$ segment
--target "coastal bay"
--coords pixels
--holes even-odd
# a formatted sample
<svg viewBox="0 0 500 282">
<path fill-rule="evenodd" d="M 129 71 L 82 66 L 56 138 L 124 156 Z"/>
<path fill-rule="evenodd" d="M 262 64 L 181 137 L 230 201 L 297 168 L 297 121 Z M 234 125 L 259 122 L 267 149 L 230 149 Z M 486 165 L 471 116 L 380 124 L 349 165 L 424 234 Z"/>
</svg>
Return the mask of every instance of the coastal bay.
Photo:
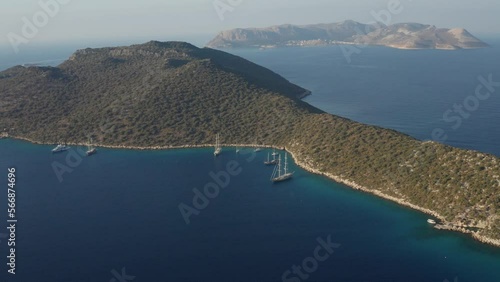
<svg viewBox="0 0 500 282">
<path fill-rule="evenodd" d="M 228 148 L 230 152 L 235 151 L 235 148 L 246 148 L 251 150 L 258 148 L 276 149 L 279 151 L 290 153 L 297 166 L 313 174 L 324 176 L 340 184 L 343 184 L 353 189 L 369 193 L 381 198 L 392 201 L 398 204 L 427 214 L 439 219 L 440 223 L 433 227 L 440 230 L 446 230 L 459 232 L 471 235 L 471 237 L 483 243 L 498 247 L 500 247 L 500 240 L 494 239 L 478 234 L 478 230 L 471 231 L 471 228 L 477 227 L 459 224 L 457 225 L 447 221 L 446 217 L 433 210 L 419 206 L 399 197 L 395 197 L 378 190 L 371 189 L 363 186 L 355 182 L 337 175 L 319 170 L 306 161 L 308 157 L 297 157 L 293 150 L 288 150 L 283 147 L 279 147 L 275 145 L 255 144 L 221 144 L 222 147 Z M 215 144 L 190 145 L 170 146 L 153 146 L 149 147 L 116 145 L 94 144 L 99 147 L 112 149 L 141 150 L 139 151 L 162 150 L 213 148 Z M 46 145 L 56 144 L 58 142 L 40 142 L 21 137 L 14 137 L 14 139 L 23 140 L 33 144 Z M 67 145 L 84 148 L 88 144 L 84 143 L 67 143 Z"/>
<path fill-rule="evenodd" d="M 290 160 L 290 169 L 296 172 L 294 180 L 274 186 L 269 180 L 272 169 L 263 165 L 268 150 L 257 153 L 252 161 L 246 160 L 254 154 L 252 149 L 242 148 L 238 156 L 231 147 L 224 147 L 220 157 L 213 158 L 213 148 L 191 148 L 176 150 L 131 150 L 99 148 L 99 154 L 84 159 L 71 173 L 65 174 L 63 182 L 59 182 L 51 166 L 54 161 L 65 163 L 66 154 L 50 154 L 51 145 L 37 145 L 13 139 L 1 139 L 0 144 L 0 167 L 15 166 L 19 173 L 19 208 L 23 226 L 18 232 L 25 238 L 19 248 L 22 266 L 41 281 L 68 280 L 78 278 L 90 280 L 109 276 L 110 270 L 125 267 L 127 274 L 136 276 L 136 280 L 153 281 L 162 274 L 173 280 L 230 281 L 244 273 L 238 281 L 280 281 L 282 274 L 291 266 L 310 256 L 318 236 L 342 245 L 309 276 L 311 281 L 334 279 L 338 281 L 388 280 L 408 282 L 458 280 L 495 282 L 499 278 L 496 270 L 500 257 L 498 249 L 475 241 L 468 236 L 452 232 L 436 230 L 426 222 L 427 215 L 402 207 L 395 203 L 333 182 L 325 177 L 308 173 Z M 209 172 L 219 172 L 231 161 L 236 161 L 242 170 L 205 208 L 186 225 L 178 208 L 179 203 L 192 204 L 193 188 L 201 189 L 212 181 Z M 57 263 L 61 268 L 54 272 L 48 266 Z M 17 278 L 30 277 L 24 270 Z M 210 257 L 211 264 L 201 262 Z M 48 251 L 57 255 L 47 258 Z M 196 175 L 196 177 L 179 177 L 182 175 Z M 92 267 L 87 266 L 91 257 Z M 191 271 L 194 264 L 198 271 Z M 29 250 L 30 257 L 23 255 Z M 150 259 L 152 249 L 154 258 Z"/>
<path fill-rule="evenodd" d="M 42 67 L 15 67 L 3 72 L 0 87 L 6 89 L 2 93 L 9 102 L 2 113 L 0 128 L 8 129 L 8 135 L 44 143 L 59 143 L 78 144 L 92 136 L 97 144 L 125 148 L 176 148 L 212 144 L 216 133 L 223 133 L 222 144 L 262 144 L 286 149 L 295 155 L 297 161 L 313 171 L 325 174 L 340 182 L 349 183 L 390 199 L 394 199 L 424 211 L 432 211 L 443 218 L 442 224 L 454 229 L 469 227 L 477 229 L 476 237 L 495 244 L 498 240 L 500 224 L 498 201 L 500 183 L 497 179 L 500 175 L 497 157 L 482 153 L 457 149 L 434 142 L 423 142 L 392 130 L 362 124 L 340 117 L 324 113 L 301 100 L 307 90 L 291 83 L 275 73 L 238 57 L 211 49 L 200 49 L 184 42 L 149 42 L 145 44 L 125 47 L 79 50 L 58 68 Z M 32 85 L 41 85 L 45 88 L 45 104 L 38 103 L 37 98 L 32 96 Z M 127 85 L 143 85 L 131 93 Z M 117 77 L 123 80 L 120 86 L 115 86 Z M 139 69 L 143 74 L 136 76 Z"/>
</svg>

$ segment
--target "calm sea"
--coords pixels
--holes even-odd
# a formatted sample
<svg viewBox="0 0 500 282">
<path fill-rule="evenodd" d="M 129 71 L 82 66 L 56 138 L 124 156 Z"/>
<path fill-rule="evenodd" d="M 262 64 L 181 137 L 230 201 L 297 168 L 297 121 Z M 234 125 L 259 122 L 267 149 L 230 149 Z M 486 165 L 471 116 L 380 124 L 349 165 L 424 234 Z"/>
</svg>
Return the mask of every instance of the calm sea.
<svg viewBox="0 0 500 282">
<path fill-rule="evenodd" d="M 483 245 L 462 234 L 435 230 L 426 223 L 427 216 L 308 173 L 291 164 L 296 173 L 292 181 L 274 186 L 269 180 L 272 169 L 263 165 L 266 152 L 255 154 L 245 149 L 238 155 L 228 147 L 219 158 L 214 158 L 211 149 L 161 151 L 100 150 L 96 156 L 80 158 L 77 150 L 55 156 L 50 153 L 51 146 L 41 146 L 13 140 L 0 140 L 0 199 L 0 281 L 28 282 L 91 281 L 319 281 L 346 282 L 490 282 L 500 282 L 500 249 Z M 430 139 L 434 128 L 441 128 L 449 136 L 445 143 L 498 154 L 500 89 L 478 105 L 457 129 L 441 118 L 445 112 L 474 94 L 480 76 L 492 75 L 494 81 L 500 81 L 499 48 L 451 52 L 431 51 L 403 51 L 375 47 L 365 48 L 348 63 L 338 46 L 268 50 L 246 50 L 233 52 L 272 69 L 294 82 L 314 92 L 306 101 L 327 111 L 359 121 L 396 129 L 421 139 Z M 7 170 L 15 166 L 17 183 L 16 206 L 16 276 L 7 274 Z M 73 51 L 62 49 L 51 54 L 27 54 L 23 62 L 36 62 L 67 57 Z M 206 186 L 212 198 L 196 197 L 193 189 L 203 190 Z M 59 180 L 52 165 L 68 169 Z M 188 224 L 178 208 L 181 204 L 190 215 Z M 13 64 L 3 61 L 2 69 Z M 220 176 L 218 183 L 210 172 Z M 56 59 L 46 64 L 58 64 Z"/>
<path fill-rule="evenodd" d="M 406 133 L 421 140 L 436 140 L 453 146 L 487 152 L 500 156 L 500 53 L 500 39 L 488 40 L 493 47 L 484 49 L 451 51 L 428 50 L 399 50 L 381 47 L 368 47 L 359 49 L 347 59 L 339 46 L 302 48 L 289 48 L 264 50 L 231 50 L 230 52 L 269 68 L 295 83 L 312 91 L 313 95 L 304 100 L 327 112 L 349 118 L 363 123 L 376 125 Z M 476 89 L 481 83 L 479 77 L 489 80 L 490 74 L 495 86 L 490 89 L 484 86 L 479 93 L 482 99 L 476 98 Z M 437 129 L 448 138 L 433 138 L 432 133 Z"/>
<path fill-rule="evenodd" d="M 254 153 L 247 149 L 237 155 L 233 149 L 226 148 L 220 158 L 214 158 L 211 149 L 160 151 L 137 151 L 100 149 L 97 155 L 80 159 L 76 150 L 54 156 L 50 152 L 51 146 L 41 146 L 13 140 L 0 140 L 0 182 L 4 186 L 0 195 L 0 219 L 4 235 L 7 213 L 7 169 L 15 166 L 17 179 L 16 276 L 7 275 L 7 240 L 3 237 L 0 246 L 0 280 L 25 282 L 88 281 L 323 281 L 419 282 L 427 281 L 494 282 L 500 281 L 500 250 L 476 242 L 462 234 L 435 230 L 426 223 L 427 216 L 364 193 L 359 192 L 306 172 L 290 164 L 296 175 L 292 181 L 276 185 L 268 181 L 273 169 L 262 164 L 267 152 Z M 187 224 L 179 209 L 181 203 L 195 209 Z M 53 169 L 53 163 L 72 169 L 63 174 L 61 183 Z M 199 198 L 194 206 L 195 188 L 203 193 L 206 185 L 210 198 Z M 293 272 L 293 265 L 301 266 L 303 278 Z M 211 171 L 217 176 L 218 182 L 210 175 Z M 316 251 L 319 260 L 313 259 Z"/>
</svg>

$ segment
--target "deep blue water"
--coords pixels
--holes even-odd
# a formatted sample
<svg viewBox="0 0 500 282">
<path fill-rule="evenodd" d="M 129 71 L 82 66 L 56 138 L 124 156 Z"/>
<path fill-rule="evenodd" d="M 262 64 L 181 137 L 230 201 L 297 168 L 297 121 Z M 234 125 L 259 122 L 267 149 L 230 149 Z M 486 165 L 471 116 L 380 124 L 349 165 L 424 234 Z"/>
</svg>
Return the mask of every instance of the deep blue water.
<svg viewBox="0 0 500 282">
<path fill-rule="evenodd" d="M 441 282 L 447 280 L 493 282 L 500 281 L 500 250 L 479 243 L 462 234 L 435 230 L 426 223 L 427 216 L 364 193 L 358 192 L 290 165 L 297 173 L 292 181 L 276 185 L 268 181 L 272 170 L 262 164 L 266 152 L 254 154 L 244 149 L 239 156 L 228 147 L 219 158 L 214 158 L 210 149 L 159 151 L 139 151 L 100 149 L 96 156 L 66 160 L 69 153 L 56 155 L 50 153 L 51 146 L 33 145 L 25 142 L 0 139 L 0 182 L 4 186 L 0 195 L 0 223 L 5 227 L 7 167 L 15 167 L 17 171 L 17 273 L 15 277 L 6 274 L 7 245 L 3 238 L 0 247 L 0 281 L 42 282 L 47 281 L 113 281 L 113 270 L 135 276 L 134 281 L 282 281 L 282 273 L 312 256 L 319 245 L 317 238 L 339 244 L 306 280 L 288 280 L 303 281 Z M 207 183 L 214 182 L 209 172 L 236 171 L 229 179 L 229 184 L 197 214 L 190 217 L 190 225 L 186 224 L 178 208 L 181 202 L 192 206 L 193 188 L 203 189 Z M 72 172 L 64 174 L 60 183 L 52 167 L 53 162 L 74 166 Z M 328 254 L 321 249 L 320 256 Z M 227 170 L 228 164 L 236 167 Z"/>
<path fill-rule="evenodd" d="M 368 47 L 361 49 L 347 60 L 339 46 L 302 48 L 287 48 L 264 50 L 230 50 L 230 52 L 269 68 L 295 83 L 312 91 L 313 95 L 304 100 L 327 112 L 349 118 L 364 123 L 376 125 L 397 130 L 422 140 L 434 140 L 431 133 L 436 129 L 441 129 L 448 138 L 440 141 L 453 146 L 487 152 L 500 156 L 500 95 L 500 39 L 488 41 L 493 47 L 484 49 L 449 51 L 427 50 L 399 50 L 382 47 Z M 480 84 L 478 76 L 487 77 L 491 74 L 496 86 L 488 99 L 478 101 L 478 105 L 466 98 L 475 95 L 476 87 Z M 464 106 L 464 116 L 454 110 L 455 104 Z M 449 109 L 453 112 L 447 116 L 452 122 L 445 121 L 443 116 Z M 486 95 L 489 91 L 484 88 L 479 93 Z M 461 124 L 457 125 L 457 119 L 461 119 Z M 466 109 L 463 103 L 469 103 Z"/>
<path fill-rule="evenodd" d="M 249 162 L 250 154 L 237 155 L 228 148 L 220 158 L 214 159 L 210 149 L 160 151 L 100 150 L 97 155 L 83 160 L 59 181 L 51 166 L 54 161 L 67 165 L 66 154 L 50 155 L 51 147 L 10 140 L 0 140 L 0 184 L 5 186 L 0 191 L 0 281 L 120 281 L 115 274 L 125 268 L 126 274 L 137 277 L 132 281 L 282 281 L 283 273 L 313 255 L 320 238 L 340 244 L 305 280 L 290 274 L 290 281 L 379 282 L 465 281 L 500 282 L 500 250 L 476 242 L 465 235 L 432 229 L 426 222 L 427 216 L 310 174 L 292 166 L 297 172 L 292 181 L 276 186 L 269 182 L 270 168 L 262 166 L 265 151 Z M 498 143 L 500 136 L 500 88 L 480 104 L 456 130 L 443 120 L 443 114 L 473 94 L 478 83 L 477 77 L 492 75 L 494 81 L 500 81 L 500 47 L 492 40 L 493 48 L 450 52 L 440 51 L 405 51 L 374 47 L 365 48 L 348 62 L 338 47 L 292 48 L 269 50 L 241 50 L 232 52 L 270 68 L 294 82 L 314 92 L 306 101 L 326 111 L 362 122 L 395 129 L 424 140 L 430 139 L 434 128 L 441 128 L 449 137 L 444 143 L 500 155 Z M 208 173 L 223 171 L 231 161 L 236 161 L 242 172 L 230 178 L 230 182 L 199 214 L 190 217 L 190 225 L 186 224 L 179 210 L 180 203 L 192 205 L 194 187 L 201 189 L 212 180 Z M 5 234 L 7 195 L 7 169 L 11 165 L 17 169 L 17 276 L 6 275 L 7 248 Z M 0 70 L 21 63 L 39 62 L 55 66 L 80 46 L 28 49 L 16 56 L 0 53 Z"/>
</svg>

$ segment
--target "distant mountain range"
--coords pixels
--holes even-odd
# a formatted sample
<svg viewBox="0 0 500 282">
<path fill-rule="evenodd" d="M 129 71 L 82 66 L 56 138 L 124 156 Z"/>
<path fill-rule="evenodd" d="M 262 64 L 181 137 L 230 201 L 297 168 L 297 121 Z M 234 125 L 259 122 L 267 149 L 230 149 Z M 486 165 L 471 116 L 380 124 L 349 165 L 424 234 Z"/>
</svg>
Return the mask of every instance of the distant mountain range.
<svg viewBox="0 0 500 282">
<path fill-rule="evenodd" d="M 365 24 L 350 20 L 338 23 L 319 24 L 299 26 L 288 24 L 263 28 L 240 28 L 221 32 L 211 41 L 206 46 L 212 48 L 267 48 L 291 46 L 309 46 L 343 44 L 372 45 L 378 45 L 402 49 L 436 49 L 451 50 L 489 47 L 489 45 L 475 37 L 466 30 L 462 28 L 445 29 L 434 26 L 416 23 L 400 23 L 387 26 L 381 23 L 375 24 Z"/>
</svg>

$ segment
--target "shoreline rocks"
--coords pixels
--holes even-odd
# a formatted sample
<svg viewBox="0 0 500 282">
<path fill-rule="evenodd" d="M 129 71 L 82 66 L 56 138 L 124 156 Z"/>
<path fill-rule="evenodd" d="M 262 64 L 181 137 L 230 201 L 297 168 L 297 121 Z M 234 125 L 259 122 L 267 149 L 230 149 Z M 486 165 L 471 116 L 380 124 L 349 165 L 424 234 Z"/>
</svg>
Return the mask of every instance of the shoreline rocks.
<svg viewBox="0 0 500 282">
<path fill-rule="evenodd" d="M 318 170 L 308 163 L 295 153 L 286 148 L 269 145 L 255 144 L 223 144 L 220 146 L 227 147 L 258 148 L 274 148 L 280 150 L 286 150 L 294 160 L 296 165 L 309 172 L 318 175 L 324 176 L 338 183 L 343 184 L 353 189 L 369 193 L 384 199 L 389 200 L 398 204 L 424 213 L 433 216 L 440 220 L 439 224 L 434 225 L 434 228 L 441 230 L 446 230 L 460 232 L 465 234 L 469 234 L 473 238 L 480 242 L 491 245 L 496 247 L 500 247 L 500 240 L 489 238 L 465 228 L 474 226 L 456 226 L 446 220 L 443 216 L 436 212 L 413 204 L 404 199 L 397 198 L 386 194 L 378 190 L 372 190 L 357 183 L 336 175 Z M 189 145 L 173 146 L 154 146 L 150 147 L 132 146 L 116 145 L 94 144 L 97 147 L 116 149 L 139 150 L 168 150 L 177 149 L 200 148 L 207 148 L 215 146 L 215 144 Z M 18 136 L 10 136 L 4 133 L 0 135 L 0 139 L 7 138 L 22 140 L 35 144 L 46 145 L 56 144 L 59 142 L 41 142 Z M 87 145 L 82 143 L 69 143 L 66 145 L 81 146 Z"/>
</svg>

